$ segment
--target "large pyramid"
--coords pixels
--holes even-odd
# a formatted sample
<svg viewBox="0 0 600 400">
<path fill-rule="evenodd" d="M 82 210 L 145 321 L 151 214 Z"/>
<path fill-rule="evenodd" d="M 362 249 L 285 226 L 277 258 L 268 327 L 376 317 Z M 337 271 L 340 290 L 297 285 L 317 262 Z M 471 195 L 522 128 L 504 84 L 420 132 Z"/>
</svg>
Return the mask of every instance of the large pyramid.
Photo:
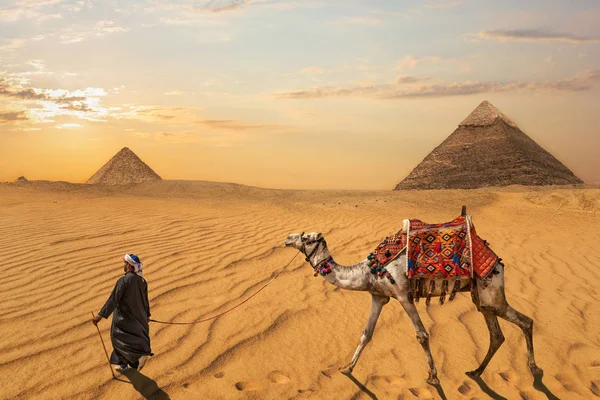
<svg viewBox="0 0 600 400">
<path fill-rule="evenodd" d="M 517 125 L 489 102 L 483 101 L 466 119 L 461 122 L 456 130 L 427 156 L 408 176 L 395 187 L 396 190 L 425 189 L 469 189 L 493 186 L 503 186 L 515 184 L 524 185 L 559 185 L 584 183 L 564 165 L 519 129 Z"/>
<path fill-rule="evenodd" d="M 86 183 L 91 184 L 120 185 L 162 180 L 162 178 L 158 175 L 147 165 L 132 151 L 128 148 L 124 147 L 90 178 Z"/>
</svg>

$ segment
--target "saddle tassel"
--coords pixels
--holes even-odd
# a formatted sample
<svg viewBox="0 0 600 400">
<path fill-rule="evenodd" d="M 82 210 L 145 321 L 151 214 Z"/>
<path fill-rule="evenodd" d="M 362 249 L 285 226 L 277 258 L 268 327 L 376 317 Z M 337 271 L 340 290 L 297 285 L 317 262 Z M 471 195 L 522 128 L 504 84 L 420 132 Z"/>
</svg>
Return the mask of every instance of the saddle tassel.
<svg viewBox="0 0 600 400">
<path fill-rule="evenodd" d="M 440 305 L 443 305 L 445 301 L 446 294 L 448 289 L 448 286 L 449 284 L 447 279 L 443 280 L 441 289 L 440 298 Z"/>
<path fill-rule="evenodd" d="M 414 279 L 409 279 L 408 286 L 408 291 L 407 295 L 409 303 L 413 304 L 414 302 L 414 288 L 415 284 Z"/>
<path fill-rule="evenodd" d="M 422 280 L 421 278 L 417 278 L 415 288 L 415 302 L 419 302 L 421 295 L 422 287 L 421 289 L 422 284 Z"/>
<path fill-rule="evenodd" d="M 426 298 L 426 306 L 429 306 L 431 299 L 432 296 L 435 289 L 435 280 L 433 279 L 430 280 L 429 291 Z"/>
<path fill-rule="evenodd" d="M 453 301 L 456 295 L 456 294 L 460 289 L 460 279 L 456 279 L 451 293 L 449 297 L 449 301 Z"/>
</svg>

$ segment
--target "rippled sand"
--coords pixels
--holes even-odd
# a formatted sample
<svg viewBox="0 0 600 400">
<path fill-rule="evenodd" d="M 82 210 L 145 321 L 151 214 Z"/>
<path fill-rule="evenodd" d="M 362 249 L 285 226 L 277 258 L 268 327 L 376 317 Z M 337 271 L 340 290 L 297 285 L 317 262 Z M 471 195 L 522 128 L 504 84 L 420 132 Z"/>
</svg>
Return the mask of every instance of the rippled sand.
<svg viewBox="0 0 600 400">
<path fill-rule="evenodd" d="M 315 277 L 301 257 L 297 257 L 287 271 L 256 297 L 233 312 L 208 323 L 193 326 L 151 325 L 153 356 L 143 371 L 112 380 L 96 329 L 90 322 L 91 313 L 100 309 L 121 273 L 121 258 L 126 251 L 140 255 L 149 285 L 153 319 L 191 322 L 219 313 L 253 293 L 294 256 L 295 250 L 281 246 L 288 233 L 322 231 L 337 262 L 349 264 L 364 258 L 383 238 L 399 229 L 403 218 L 419 218 L 433 223 L 453 219 L 466 203 L 479 233 L 506 262 L 506 295 L 512 306 L 533 318 L 536 359 L 545 372 L 543 382 L 535 385 L 528 369 L 524 336 L 516 326 L 500 321 L 506 340 L 478 383 L 463 374 L 479 365 L 488 348 L 488 333 L 482 316 L 476 311 L 467 292 L 441 307 L 435 300 L 428 309 L 422 301 L 418 307 L 431 336 L 431 345 L 445 396 L 450 399 L 484 399 L 494 395 L 512 399 L 545 399 L 552 394 L 562 399 L 600 398 L 600 203 L 600 189 L 547 188 L 543 189 L 513 188 L 466 191 L 380 192 L 267 190 L 227 184 L 164 181 L 128 189 L 105 189 L 61 183 L 0 184 L 0 398 L 68 399 L 73 398 L 128 399 L 148 398 L 199 399 L 387 399 L 440 398 L 440 392 L 423 382 L 427 375 L 425 357 L 407 317 L 396 300 L 385 306 L 372 341 L 366 348 L 351 379 L 336 371 L 352 358 L 370 308 L 369 293 L 342 291 Z M 99 324 L 110 350 L 109 320 Z"/>
</svg>

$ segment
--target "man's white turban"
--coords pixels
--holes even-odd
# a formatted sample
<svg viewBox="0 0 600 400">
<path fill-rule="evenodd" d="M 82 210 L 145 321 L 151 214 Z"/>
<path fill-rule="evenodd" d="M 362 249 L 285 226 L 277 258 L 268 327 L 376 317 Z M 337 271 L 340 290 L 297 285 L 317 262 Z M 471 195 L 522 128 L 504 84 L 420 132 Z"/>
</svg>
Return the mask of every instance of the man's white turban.
<svg viewBox="0 0 600 400">
<path fill-rule="evenodd" d="M 139 258 L 134 254 L 125 254 L 124 258 L 123 258 L 125 262 L 126 262 L 133 267 L 134 267 L 134 271 L 137 275 L 142 276 L 143 274 L 143 270 L 142 272 L 143 265 Z"/>
</svg>

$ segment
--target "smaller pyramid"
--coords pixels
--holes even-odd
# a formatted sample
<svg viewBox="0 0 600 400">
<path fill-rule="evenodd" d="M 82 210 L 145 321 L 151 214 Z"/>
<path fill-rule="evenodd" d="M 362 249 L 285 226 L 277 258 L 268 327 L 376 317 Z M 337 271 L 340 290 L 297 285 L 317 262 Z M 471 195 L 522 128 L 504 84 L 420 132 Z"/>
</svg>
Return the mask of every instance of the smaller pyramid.
<svg viewBox="0 0 600 400">
<path fill-rule="evenodd" d="M 18 177 L 15 181 L 17 183 L 26 183 L 30 182 L 23 176 Z"/>
<path fill-rule="evenodd" d="M 163 179 L 157 174 L 132 151 L 128 148 L 124 147 L 93 175 L 86 183 L 91 184 L 116 185 L 123 185 L 135 183 L 158 181 Z"/>
</svg>

